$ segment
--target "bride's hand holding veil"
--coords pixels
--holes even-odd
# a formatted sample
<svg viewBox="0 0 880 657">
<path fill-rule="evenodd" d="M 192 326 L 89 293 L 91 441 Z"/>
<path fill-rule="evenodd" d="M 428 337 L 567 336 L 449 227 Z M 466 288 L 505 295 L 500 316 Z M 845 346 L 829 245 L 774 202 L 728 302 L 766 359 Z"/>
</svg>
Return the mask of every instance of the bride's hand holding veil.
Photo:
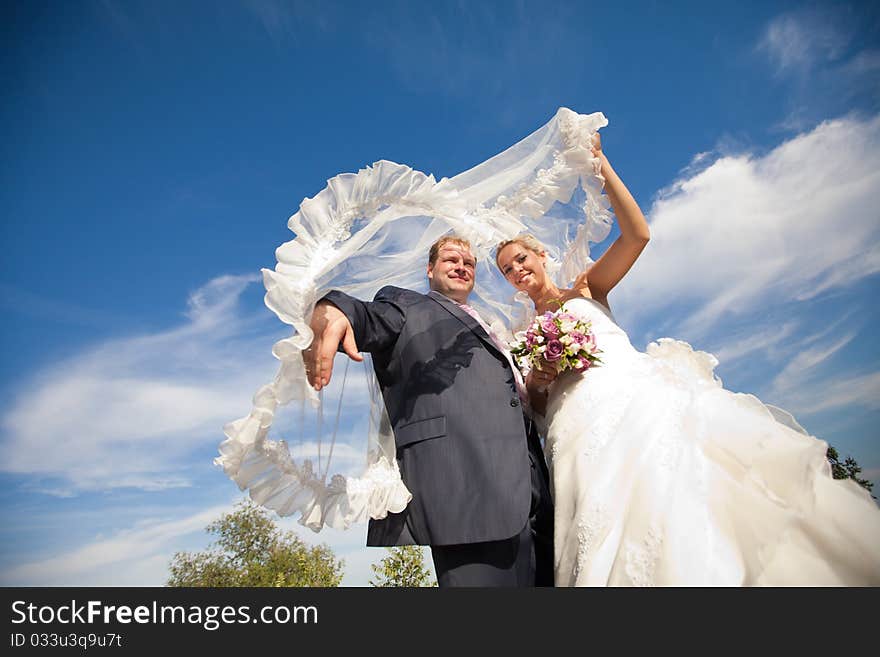
<svg viewBox="0 0 880 657">
<path fill-rule="evenodd" d="M 598 132 L 592 136 L 592 154 L 600 160 L 601 168 L 600 172 L 605 180 L 604 188 L 613 209 L 621 235 L 615 241 L 595 263 L 578 277 L 574 287 L 607 307 L 607 295 L 620 281 L 633 265 L 647 244 L 650 238 L 649 227 L 641 210 L 632 195 L 612 167 L 602 148 L 601 139 Z"/>
</svg>

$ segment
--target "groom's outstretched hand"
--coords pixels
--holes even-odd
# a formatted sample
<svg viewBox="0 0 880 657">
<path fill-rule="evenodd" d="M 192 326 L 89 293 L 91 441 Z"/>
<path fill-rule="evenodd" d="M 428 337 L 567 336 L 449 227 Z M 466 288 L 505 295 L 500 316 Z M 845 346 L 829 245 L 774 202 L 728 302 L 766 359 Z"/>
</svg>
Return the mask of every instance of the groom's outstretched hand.
<svg viewBox="0 0 880 657">
<path fill-rule="evenodd" d="M 329 301 L 319 301 L 316 305 L 310 324 L 314 337 L 312 343 L 302 353 L 309 384 L 318 391 L 329 384 L 335 355 L 340 345 L 351 359 L 359 362 L 364 361 L 358 350 L 351 324 L 345 314 Z"/>
</svg>

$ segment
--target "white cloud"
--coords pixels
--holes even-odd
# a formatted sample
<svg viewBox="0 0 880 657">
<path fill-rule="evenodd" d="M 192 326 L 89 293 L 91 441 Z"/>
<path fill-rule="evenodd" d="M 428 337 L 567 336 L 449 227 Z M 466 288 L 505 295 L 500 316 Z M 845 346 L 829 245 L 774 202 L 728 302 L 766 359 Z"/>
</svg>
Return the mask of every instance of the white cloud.
<svg viewBox="0 0 880 657">
<path fill-rule="evenodd" d="M 315 29 L 326 31 L 332 26 L 333 18 L 330 13 L 332 5 L 312 0 L 296 0 L 292 2 L 280 0 L 245 0 L 243 7 L 257 18 L 266 32 L 278 48 L 289 39 L 295 42 L 304 34 Z"/>
<path fill-rule="evenodd" d="M 819 119 L 862 108 L 873 111 L 880 101 L 880 77 L 876 74 L 880 63 L 880 51 L 871 47 L 859 49 L 862 43 L 874 44 L 870 22 L 846 5 L 801 9 L 778 16 L 765 25 L 754 51 L 760 55 L 762 70 L 768 64 L 775 77 L 783 104 L 787 106 L 787 115 L 774 126 L 784 131 L 800 131 L 812 125 Z"/>
<path fill-rule="evenodd" d="M 824 122 L 811 131 L 787 141 L 765 155 L 723 156 L 696 174 L 677 181 L 658 197 L 648 214 L 653 240 L 614 296 L 619 315 L 631 322 L 648 316 L 675 300 L 691 308 L 677 330 L 688 336 L 704 336 L 724 318 L 765 312 L 778 304 L 813 298 L 823 292 L 852 285 L 880 270 L 880 116 L 867 120 L 847 118 Z"/>
<path fill-rule="evenodd" d="M 785 408 L 796 415 L 807 416 L 823 411 L 847 407 L 858 407 L 869 410 L 880 410 L 880 372 L 846 376 L 822 380 L 813 385 L 805 385 L 793 387 L 786 393 Z"/>
<path fill-rule="evenodd" d="M 728 388 L 750 392 L 807 420 L 806 428 L 837 444 L 844 441 L 818 413 L 845 409 L 856 419 L 880 407 L 880 380 L 872 354 L 873 336 L 863 319 L 875 303 L 871 289 L 880 267 L 880 118 L 847 117 L 823 123 L 763 154 L 727 155 L 684 171 L 679 179 L 661 193 L 647 213 L 653 234 L 651 243 L 610 300 L 616 316 L 635 333 L 651 340 L 667 335 L 688 341 L 699 349 L 709 349 L 719 357 L 718 372 Z"/>
<path fill-rule="evenodd" d="M 290 330 L 266 312 L 255 318 L 244 316 L 239 307 L 240 296 L 259 276 L 219 276 L 191 294 L 188 302 L 187 321 L 167 331 L 107 341 L 48 368 L 23 382 L 22 392 L 2 418 L 4 461 L 1 470 L 30 476 L 28 488 L 67 497 L 79 491 L 131 487 L 154 491 L 190 485 L 197 471 L 213 469 L 210 457 L 202 457 L 201 469 L 190 464 L 193 453 L 217 446 L 223 439 L 223 425 L 250 412 L 252 394 L 273 378 L 279 364 L 271 354 L 272 343 Z M 334 432 L 345 356 L 339 356 L 332 385 L 325 392 L 324 424 L 318 427 L 310 407 L 302 417 L 295 407 L 280 408 L 272 436 L 290 441 L 294 459 L 318 457 L 317 435 L 320 429 L 322 462 L 324 466 Z M 330 474 L 355 471 L 365 461 L 365 428 L 349 427 L 350 419 L 366 415 L 368 397 L 362 366 L 350 367 L 345 387 L 345 411 L 352 414 L 337 435 Z"/>
<path fill-rule="evenodd" d="M 291 456 L 296 459 L 316 459 L 320 453 L 323 458 L 327 458 L 330 447 L 328 436 L 328 442 L 324 443 L 319 443 L 311 441 L 290 446 Z M 359 450 L 350 444 L 343 442 L 337 442 L 333 447 L 333 460 L 358 460 L 363 461 L 365 458 L 365 452 Z"/>
<path fill-rule="evenodd" d="M 774 326 L 758 332 L 751 331 L 747 337 L 730 342 L 726 342 L 723 347 L 713 352 L 720 362 L 729 363 L 757 351 L 767 351 L 783 343 L 794 335 L 798 326 L 798 322 L 788 322 L 779 327 Z"/>
<path fill-rule="evenodd" d="M 830 343 L 823 343 L 815 347 L 804 350 L 797 354 L 774 379 L 773 388 L 779 392 L 785 392 L 803 386 L 805 379 L 813 369 L 824 362 L 852 341 L 856 334 L 851 332 Z"/>
<path fill-rule="evenodd" d="M 167 568 L 182 539 L 195 533 L 203 533 L 207 525 L 229 511 L 228 506 L 218 506 L 178 519 L 157 519 L 140 522 L 136 526 L 122 530 L 109 538 L 101 538 L 63 554 L 42 560 L 26 562 L 8 569 L 0 575 L 3 586 L 155 586 L 163 584 L 168 574 Z"/>
<path fill-rule="evenodd" d="M 842 55 L 850 41 L 851 37 L 849 33 L 830 11 L 803 10 L 781 15 L 768 23 L 758 44 L 757 49 L 767 54 L 780 73 L 796 71 L 806 71 L 818 63 L 837 60 Z"/>
<path fill-rule="evenodd" d="M 5 472 L 37 475 L 30 485 L 68 495 L 73 491 L 130 486 L 153 490 L 188 485 L 185 457 L 201 446 L 220 443 L 224 424 L 249 412 L 251 394 L 271 378 L 278 364 L 271 355 L 272 340 L 261 327 L 285 330 L 267 314 L 256 320 L 242 318 L 238 310 L 239 297 L 257 276 L 222 276 L 191 294 L 187 321 L 173 329 L 157 333 L 107 341 L 49 367 L 22 382 L 20 394 L 2 418 Z M 37 480 L 41 477 L 58 480 L 48 484 Z"/>
<path fill-rule="evenodd" d="M 573 6 L 556 6 L 552 12 L 546 12 L 538 5 L 512 3 L 502 12 L 489 3 L 458 2 L 455 25 L 452 30 L 443 16 L 444 10 L 427 3 L 401 3 L 394 8 L 394 21 L 388 21 L 385 15 L 377 12 L 364 18 L 363 32 L 366 45 L 387 58 L 391 68 L 405 86 L 418 93 L 444 94 L 473 101 L 475 87 L 480 89 L 479 97 L 491 99 L 492 110 L 503 122 L 513 111 L 513 102 L 503 102 L 521 89 L 528 89 L 531 98 L 558 93 L 543 61 L 557 56 L 561 44 L 578 43 L 582 38 L 575 25 Z M 425 43 L 431 43 L 429 58 L 425 56 Z"/>
<path fill-rule="evenodd" d="M 26 553 L 16 555 L 15 564 L 0 572 L 0 586 L 163 586 L 168 577 L 168 567 L 177 551 L 205 551 L 216 538 L 205 533 L 207 525 L 233 510 L 236 499 L 230 499 L 228 503 L 175 517 L 173 511 L 154 510 L 152 516 L 106 535 L 95 535 L 86 543 L 68 547 L 62 544 L 51 556 L 35 559 Z M 308 545 L 327 544 L 338 558 L 344 560 L 342 586 L 368 586 L 372 573 L 370 566 L 386 556 L 383 549 L 366 547 L 366 523 L 357 524 L 346 530 L 323 529 L 319 534 L 306 529 L 293 517 L 280 518 L 270 511 L 270 517 L 279 529 L 293 532 Z M 73 516 L 80 522 L 91 523 L 90 511 Z M 430 553 L 426 551 L 426 565 L 431 566 Z"/>
</svg>

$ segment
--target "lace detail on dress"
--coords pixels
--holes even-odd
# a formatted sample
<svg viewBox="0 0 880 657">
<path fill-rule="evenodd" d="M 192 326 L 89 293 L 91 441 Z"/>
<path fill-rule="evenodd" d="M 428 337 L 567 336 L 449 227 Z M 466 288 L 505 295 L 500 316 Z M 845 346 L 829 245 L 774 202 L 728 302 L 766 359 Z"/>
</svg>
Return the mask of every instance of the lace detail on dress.
<svg viewBox="0 0 880 657">
<path fill-rule="evenodd" d="M 629 395 L 621 394 L 613 399 L 613 403 L 603 406 L 596 416 L 588 438 L 583 447 L 582 452 L 588 462 L 594 462 L 612 438 L 624 417 L 626 411 L 631 399 Z"/>
<path fill-rule="evenodd" d="M 551 444 L 549 453 L 550 457 L 549 462 L 555 462 L 558 456 L 559 450 L 559 444 L 557 440 Z"/>
<path fill-rule="evenodd" d="M 669 435 L 664 435 L 658 443 L 658 448 L 660 456 L 657 462 L 658 466 L 666 470 L 671 473 L 674 472 L 680 460 L 681 452 L 681 447 L 678 441 Z"/>
<path fill-rule="evenodd" d="M 589 508 L 584 517 L 577 525 L 577 538 L 578 544 L 574 575 L 575 582 L 579 581 L 581 574 L 588 571 L 589 561 L 601 542 L 601 540 L 610 524 L 607 509 L 604 504 L 596 503 Z"/>
<path fill-rule="evenodd" d="M 679 391 L 675 391 L 668 400 L 667 414 L 664 425 L 664 430 L 656 444 L 657 456 L 657 465 L 666 471 L 667 475 L 674 476 L 682 455 L 685 428 L 684 423 L 689 395 Z"/>
<path fill-rule="evenodd" d="M 652 525 L 641 544 L 627 541 L 625 552 L 625 572 L 633 586 L 647 587 L 654 586 L 656 565 L 659 559 L 663 541 L 663 531 L 658 525 Z"/>
</svg>

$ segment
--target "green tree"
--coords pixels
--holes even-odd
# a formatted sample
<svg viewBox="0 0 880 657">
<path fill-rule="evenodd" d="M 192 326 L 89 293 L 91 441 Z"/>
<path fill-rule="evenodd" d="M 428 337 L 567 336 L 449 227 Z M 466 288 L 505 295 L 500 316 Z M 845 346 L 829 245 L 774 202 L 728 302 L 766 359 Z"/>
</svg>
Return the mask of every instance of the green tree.
<svg viewBox="0 0 880 657">
<path fill-rule="evenodd" d="M 264 509 L 246 500 L 237 505 L 233 512 L 226 514 L 206 528 L 207 533 L 219 536 L 207 551 L 193 553 L 177 552 L 169 565 L 170 575 L 166 585 L 176 587 L 329 587 L 338 586 L 342 578 L 343 561 L 338 560 L 327 545 L 308 547 L 292 532 L 281 532 Z"/>
<path fill-rule="evenodd" d="M 370 565 L 376 578 L 369 581 L 372 587 L 430 587 L 437 586 L 429 568 L 424 565 L 422 547 L 413 545 L 387 548 L 388 553 L 379 563 Z"/>
<path fill-rule="evenodd" d="M 850 478 L 869 491 L 873 490 L 873 482 L 858 476 L 862 469 L 858 464 L 855 459 L 849 456 L 841 463 L 838 453 L 835 448 L 829 446 L 827 451 L 826 456 L 831 465 L 834 479 L 843 479 Z"/>
</svg>

